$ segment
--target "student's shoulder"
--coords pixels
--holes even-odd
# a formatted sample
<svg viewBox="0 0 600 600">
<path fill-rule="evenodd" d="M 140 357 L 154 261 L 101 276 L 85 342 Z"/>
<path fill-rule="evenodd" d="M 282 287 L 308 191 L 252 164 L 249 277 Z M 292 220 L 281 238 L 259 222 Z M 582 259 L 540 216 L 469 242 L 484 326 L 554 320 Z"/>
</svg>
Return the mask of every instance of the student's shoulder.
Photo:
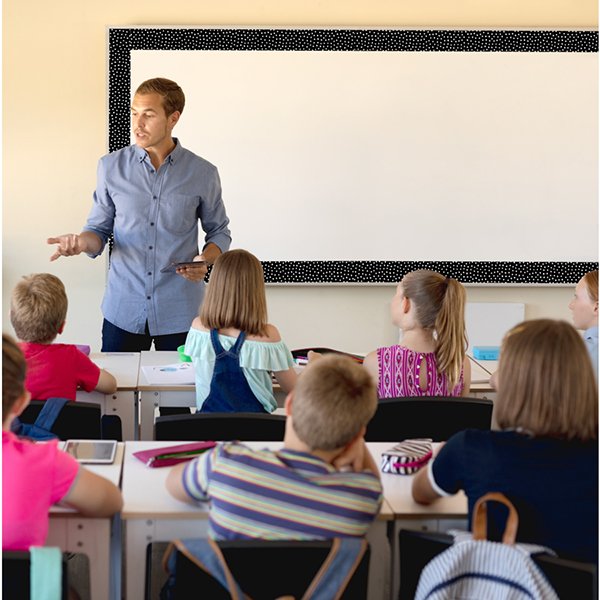
<svg viewBox="0 0 600 600">
<path fill-rule="evenodd" d="M 203 323 L 200 318 L 201 317 L 195 317 L 191 325 L 191 330 L 201 331 L 202 332 L 209 332 L 209 330 Z"/>
<path fill-rule="evenodd" d="M 269 343 L 276 343 L 282 340 L 280 333 L 276 326 L 271 324 L 267 324 L 265 330 L 265 334 L 261 336 L 251 335 L 247 336 L 248 341 L 257 341 Z"/>
</svg>

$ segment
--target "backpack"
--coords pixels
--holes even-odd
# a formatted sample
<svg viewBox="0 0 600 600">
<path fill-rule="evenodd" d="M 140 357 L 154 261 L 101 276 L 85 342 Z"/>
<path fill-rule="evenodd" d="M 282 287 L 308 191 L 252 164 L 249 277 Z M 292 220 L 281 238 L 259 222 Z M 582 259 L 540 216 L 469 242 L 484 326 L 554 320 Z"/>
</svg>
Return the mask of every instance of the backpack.
<svg viewBox="0 0 600 600">
<path fill-rule="evenodd" d="M 555 554 L 551 549 L 529 544 L 515 544 L 518 522 L 518 516 L 515 507 L 503 494 L 494 492 L 485 495 L 476 502 L 473 512 L 473 536 L 463 532 L 455 533 L 455 542 L 451 547 L 434 558 L 423 570 L 418 584 L 415 600 L 448 600 L 458 598 L 466 600 L 549 600 L 560 600 L 543 573 L 531 558 L 532 554 L 543 553 Z M 487 541 L 487 516 L 486 505 L 487 501 L 497 501 L 507 506 L 509 512 L 502 542 Z"/>
<path fill-rule="evenodd" d="M 171 600 L 174 596 L 177 549 L 197 566 L 218 581 L 229 593 L 232 600 L 253 600 L 243 592 L 233 576 L 217 543 L 211 538 L 200 538 L 196 539 L 176 539 L 167 548 L 163 561 L 165 568 L 169 574 L 169 578 L 163 587 L 160 596 L 161 600 Z M 321 567 L 302 596 L 302 600 L 338 600 L 342 595 L 369 545 L 364 538 L 337 538 L 332 540 L 331 548 Z M 286 598 L 294 599 L 290 596 L 282 596 L 281 599 Z"/>
<path fill-rule="evenodd" d="M 25 437 L 34 440 L 42 441 L 46 440 L 57 439 L 58 436 L 54 434 L 51 430 L 62 409 L 68 400 L 64 398 L 58 398 L 49 398 L 45 401 L 43 406 L 34 423 L 23 423 L 16 417 L 11 426 L 11 431 L 20 437 Z"/>
</svg>

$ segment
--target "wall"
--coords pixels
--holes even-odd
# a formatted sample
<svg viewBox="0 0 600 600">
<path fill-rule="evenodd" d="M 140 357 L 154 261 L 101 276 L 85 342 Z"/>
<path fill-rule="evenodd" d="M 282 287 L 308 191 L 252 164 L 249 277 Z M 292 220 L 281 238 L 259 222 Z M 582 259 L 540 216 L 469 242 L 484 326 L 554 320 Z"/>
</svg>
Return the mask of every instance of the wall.
<svg viewBox="0 0 600 600">
<path fill-rule="evenodd" d="M 59 0 L 49 3 L 38 0 L 4 0 L 3 13 L 3 315 L 7 315 L 9 292 L 22 274 L 49 270 L 64 280 L 71 301 L 64 340 L 90 343 L 96 351 L 100 346 L 100 305 L 104 284 L 105 258 L 92 261 L 83 256 L 48 263 L 51 252 L 46 237 L 80 229 L 89 210 L 97 160 L 106 150 L 106 27 L 145 25 L 219 25 L 446 27 L 508 28 L 547 27 L 597 28 L 598 6 L 594 0 L 491 0 L 487 2 L 433 0 L 423 3 L 407 0 L 287 0 L 209 0 L 136 3 L 112 0 L 92 4 L 70 0 Z M 390 287 L 271 287 L 268 291 L 271 318 L 292 347 L 313 344 L 363 350 L 395 340 L 396 333 L 389 324 L 388 303 L 394 289 Z M 470 301 L 514 301 L 527 303 L 527 317 L 544 316 L 568 318 L 567 304 L 572 290 L 565 288 L 480 288 L 468 288 Z M 11 331 L 7 318 L 3 317 L 3 330 Z"/>
</svg>

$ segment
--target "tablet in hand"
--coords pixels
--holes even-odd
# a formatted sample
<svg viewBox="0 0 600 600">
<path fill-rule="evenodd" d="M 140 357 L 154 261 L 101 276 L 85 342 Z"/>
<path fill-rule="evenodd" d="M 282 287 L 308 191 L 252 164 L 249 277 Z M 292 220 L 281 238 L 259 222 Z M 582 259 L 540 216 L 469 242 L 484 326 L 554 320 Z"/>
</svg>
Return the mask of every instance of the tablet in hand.
<svg viewBox="0 0 600 600">
<path fill-rule="evenodd" d="M 204 261 L 183 261 L 179 262 L 177 261 L 173 261 L 168 265 L 164 267 L 160 270 L 161 273 L 176 272 L 177 269 L 181 267 L 195 267 L 204 265 L 207 263 Z"/>
</svg>

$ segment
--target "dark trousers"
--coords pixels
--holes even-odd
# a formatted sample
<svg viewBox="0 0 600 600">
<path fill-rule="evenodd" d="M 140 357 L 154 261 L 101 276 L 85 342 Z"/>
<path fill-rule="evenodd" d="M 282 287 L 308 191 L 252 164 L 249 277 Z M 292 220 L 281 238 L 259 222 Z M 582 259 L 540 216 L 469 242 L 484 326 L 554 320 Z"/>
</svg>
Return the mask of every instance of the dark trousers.
<svg viewBox="0 0 600 600">
<path fill-rule="evenodd" d="M 187 336 L 187 332 L 178 333 L 159 336 L 150 336 L 147 323 L 144 334 L 136 334 L 128 332 L 116 326 L 104 319 L 102 330 L 102 352 L 138 352 L 149 350 L 153 341 L 156 350 L 161 351 L 175 351 L 179 346 L 184 344 Z"/>
</svg>

